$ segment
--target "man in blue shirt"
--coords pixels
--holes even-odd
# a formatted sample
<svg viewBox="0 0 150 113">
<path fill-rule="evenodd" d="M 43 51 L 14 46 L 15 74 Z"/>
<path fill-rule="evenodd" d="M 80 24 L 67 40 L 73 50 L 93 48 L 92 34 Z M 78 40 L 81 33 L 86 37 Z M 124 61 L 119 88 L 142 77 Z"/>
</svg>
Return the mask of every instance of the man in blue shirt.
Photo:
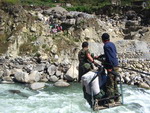
<svg viewBox="0 0 150 113">
<path fill-rule="evenodd" d="M 110 42 L 110 38 L 109 34 L 105 33 L 102 36 L 102 40 L 104 44 L 104 46 L 103 46 L 105 58 L 106 58 L 104 64 L 104 68 L 107 69 L 108 75 L 108 77 L 106 85 L 106 96 L 108 97 L 113 96 L 117 96 L 118 94 L 118 90 L 117 85 L 116 76 L 113 75 L 109 72 L 113 71 L 117 72 L 118 70 L 118 64 L 117 51 L 115 46 L 114 43 Z M 114 98 L 116 99 L 111 99 L 110 102 L 111 103 L 115 102 L 113 101 L 118 102 L 119 100 L 119 98 Z"/>
</svg>

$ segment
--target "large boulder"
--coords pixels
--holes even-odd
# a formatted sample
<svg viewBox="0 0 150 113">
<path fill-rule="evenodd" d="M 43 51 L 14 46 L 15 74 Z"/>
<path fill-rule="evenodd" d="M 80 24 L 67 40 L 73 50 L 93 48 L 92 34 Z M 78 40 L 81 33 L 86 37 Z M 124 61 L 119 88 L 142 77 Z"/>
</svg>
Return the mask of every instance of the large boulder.
<svg viewBox="0 0 150 113">
<path fill-rule="evenodd" d="M 29 75 L 29 81 L 30 83 L 37 82 L 40 80 L 40 73 L 37 71 L 32 71 Z"/>
<path fill-rule="evenodd" d="M 76 62 L 73 62 L 70 68 L 64 76 L 65 79 L 69 81 L 75 81 L 73 80 L 78 79 L 78 73 L 77 66 L 78 66 Z"/>
<path fill-rule="evenodd" d="M 47 69 L 49 75 L 54 75 L 56 71 L 56 69 L 57 69 L 55 65 L 52 65 L 48 67 L 48 71 Z"/>
<path fill-rule="evenodd" d="M 54 86 L 61 87 L 66 87 L 70 86 L 70 84 L 62 80 L 57 81 L 54 85 Z"/>
<path fill-rule="evenodd" d="M 29 74 L 25 72 L 19 72 L 15 73 L 15 79 L 20 82 L 27 83 L 29 82 Z"/>
<path fill-rule="evenodd" d="M 29 86 L 32 90 L 36 90 L 41 89 L 45 87 L 45 83 L 41 82 L 37 82 L 30 84 L 30 86 Z"/>
</svg>

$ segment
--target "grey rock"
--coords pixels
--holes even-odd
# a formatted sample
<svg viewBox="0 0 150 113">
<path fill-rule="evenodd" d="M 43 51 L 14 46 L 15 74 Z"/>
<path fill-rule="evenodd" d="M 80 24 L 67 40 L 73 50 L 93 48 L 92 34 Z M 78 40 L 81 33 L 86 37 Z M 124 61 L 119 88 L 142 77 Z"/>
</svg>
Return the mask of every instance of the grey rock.
<svg viewBox="0 0 150 113">
<path fill-rule="evenodd" d="M 58 47 L 55 45 L 53 45 L 51 49 L 51 52 L 55 54 L 57 53 Z"/>
<path fill-rule="evenodd" d="M 29 86 L 32 90 L 36 90 L 41 89 L 45 87 L 45 83 L 41 82 L 37 82 L 30 84 L 30 86 Z"/>
<path fill-rule="evenodd" d="M 150 88 L 150 86 L 146 83 L 144 82 L 139 84 L 140 86 L 141 87 L 146 88 Z"/>
<path fill-rule="evenodd" d="M 4 72 L 2 71 L 0 71 L 0 79 L 2 77 Z"/>
<path fill-rule="evenodd" d="M 43 71 L 44 71 L 46 65 L 44 64 L 37 64 L 35 68 L 33 69 L 36 71 L 40 71 L 38 72 Z"/>
<path fill-rule="evenodd" d="M 42 21 L 43 21 L 44 17 L 41 13 L 38 13 L 37 15 L 39 20 Z"/>
<path fill-rule="evenodd" d="M 59 79 L 55 76 L 51 76 L 49 80 L 52 82 L 57 82 Z"/>
<path fill-rule="evenodd" d="M 130 78 L 127 76 L 124 78 L 127 84 L 128 83 L 130 82 Z"/>
<path fill-rule="evenodd" d="M 75 19 L 68 19 L 63 23 L 71 25 L 75 25 L 76 21 Z"/>
<path fill-rule="evenodd" d="M 40 73 L 37 71 L 32 71 L 29 75 L 29 81 L 30 83 L 37 82 L 40 80 Z"/>
<path fill-rule="evenodd" d="M 78 73 L 77 66 L 78 66 L 76 62 L 74 62 L 71 66 L 70 68 L 64 76 L 65 79 L 69 81 L 75 81 L 73 80 L 78 79 Z"/>
<path fill-rule="evenodd" d="M 22 72 L 22 69 L 15 69 L 14 67 L 11 71 L 12 76 L 13 75 L 18 72 Z"/>
<path fill-rule="evenodd" d="M 62 75 L 62 72 L 58 70 L 56 70 L 56 76 L 58 77 Z"/>
<path fill-rule="evenodd" d="M 12 81 L 1 81 L 2 84 L 14 84 L 14 82 Z"/>
<path fill-rule="evenodd" d="M 36 32 L 37 31 L 35 27 L 32 26 L 30 29 L 31 32 Z"/>
<path fill-rule="evenodd" d="M 69 12 L 65 9 L 61 7 L 54 7 L 49 9 L 44 11 L 44 14 L 50 15 L 54 12 L 61 14 L 63 14 Z"/>
<path fill-rule="evenodd" d="M 11 71 L 7 69 L 6 69 L 3 74 L 3 76 L 10 76 L 11 75 Z"/>
<path fill-rule="evenodd" d="M 57 69 L 55 65 L 52 65 L 48 67 L 48 71 L 47 69 L 49 75 L 54 75 L 56 71 L 56 69 Z"/>
<path fill-rule="evenodd" d="M 9 76 L 6 76 L 2 77 L 3 81 L 12 81 L 12 78 Z"/>
<path fill-rule="evenodd" d="M 62 80 L 57 81 L 54 85 L 54 86 L 61 87 L 66 87 L 70 86 L 70 84 Z"/>
<path fill-rule="evenodd" d="M 39 81 L 42 82 L 48 82 L 48 79 L 47 78 L 43 78 Z"/>
<path fill-rule="evenodd" d="M 23 82 L 28 83 L 29 81 L 29 74 L 25 72 L 18 72 L 16 73 L 15 74 L 15 78 L 17 81 L 21 82 L 25 83 Z"/>
<path fill-rule="evenodd" d="M 32 71 L 34 69 L 34 65 L 32 64 L 30 64 L 24 67 L 24 68 L 28 73 Z"/>
</svg>

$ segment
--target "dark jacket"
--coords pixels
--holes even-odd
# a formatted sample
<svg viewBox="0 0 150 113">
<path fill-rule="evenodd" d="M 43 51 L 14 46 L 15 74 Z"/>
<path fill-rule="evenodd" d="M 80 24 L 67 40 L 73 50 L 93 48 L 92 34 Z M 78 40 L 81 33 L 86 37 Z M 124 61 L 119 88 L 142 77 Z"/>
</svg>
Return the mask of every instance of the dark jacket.
<svg viewBox="0 0 150 113">
<path fill-rule="evenodd" d="M 118 65 L 117 51 L 115 46 L 114 43 L 107 41 L 109 42 L 105 42 L 104 45 L 103 49 L 104 47 L 104 52 L 106 59 L 106 65 L 107 69 L 114 67 L 117 67 Z"/>
</svg>

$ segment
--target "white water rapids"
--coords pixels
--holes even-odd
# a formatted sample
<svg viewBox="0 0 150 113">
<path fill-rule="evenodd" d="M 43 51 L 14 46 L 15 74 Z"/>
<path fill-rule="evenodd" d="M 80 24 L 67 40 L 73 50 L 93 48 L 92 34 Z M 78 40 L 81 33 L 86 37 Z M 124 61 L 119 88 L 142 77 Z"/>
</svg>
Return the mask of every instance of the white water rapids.
<svg viewBox="0 0 150 113">
<path fill-rule="evenodd" d="M 44 89 L 37 91 L 33 91 L 24 86 L 20 84 L 0 84 L 0 113 L 90 113 L 94 113 L 95 112 L 90 109 L 90 107 L 84 99 L 83 97 L 81 85 L 77 83 L 72 83 L 70 87 L 65 88 L 61 88 L 55 87 L 54 86 L 50 84 L 49 86 Z M 134 86 L 129 86 L 125 85 L 123 86 L 124 96 L 124 105 L 118 107 L 105 110 L 102 110 L 95 113 L 150 113 L 150 90 L 146 90 L 141 88 L 138 88 Z M 13 93 L 7 90 L 19 90 L 22 92 L 18 94 Z"/>
</svg>

